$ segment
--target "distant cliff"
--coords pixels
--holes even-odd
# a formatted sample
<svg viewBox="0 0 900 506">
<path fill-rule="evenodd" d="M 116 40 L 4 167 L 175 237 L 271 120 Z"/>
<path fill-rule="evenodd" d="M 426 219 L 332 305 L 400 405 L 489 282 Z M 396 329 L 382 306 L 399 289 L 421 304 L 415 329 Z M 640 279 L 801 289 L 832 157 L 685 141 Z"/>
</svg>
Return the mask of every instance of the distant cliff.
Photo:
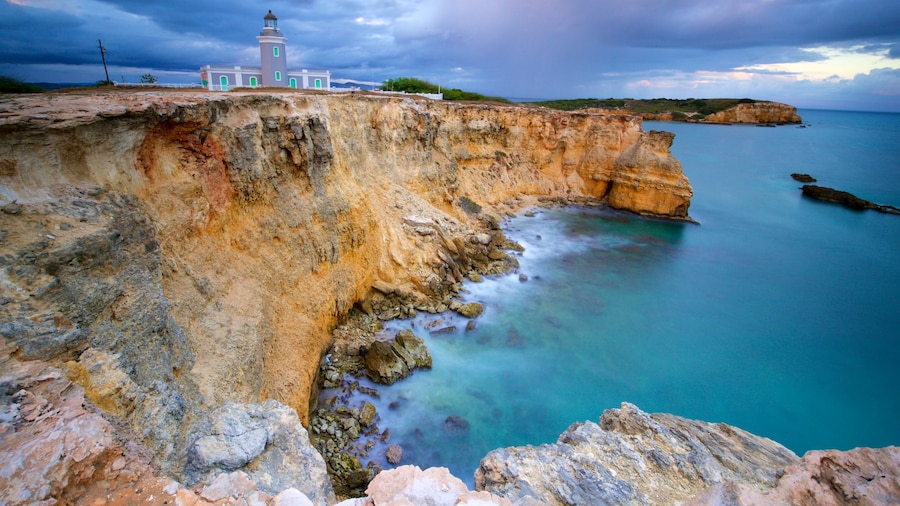
<svg viewBox="0 0 900 506">
<path fill-rule="evenodd" d="M 657 98 L 655 99 L 580 99 L 537 102 L 533 104 L 560 110 L 577 110 L 592 111 L 603 114 L 629 114 L 641 116 L 644 120 L 710 123 L 781 124 L 798 123 L 802 121 L 795 108 L 788 105 L 774 102 L 749 99 L 730 99 L 726 98 L 714 99 L 675 99 Z"/>
<path fill-rule="evenodd" d="M 740 104 L 726 110 L 708 115 L 704 118 L 702 122 L 721 123 L 758 124 L 794 124 L 802 122 L 802 118 L 798 115 L 796 107 L 774 102 L 756 102 Z"/>
</svg>

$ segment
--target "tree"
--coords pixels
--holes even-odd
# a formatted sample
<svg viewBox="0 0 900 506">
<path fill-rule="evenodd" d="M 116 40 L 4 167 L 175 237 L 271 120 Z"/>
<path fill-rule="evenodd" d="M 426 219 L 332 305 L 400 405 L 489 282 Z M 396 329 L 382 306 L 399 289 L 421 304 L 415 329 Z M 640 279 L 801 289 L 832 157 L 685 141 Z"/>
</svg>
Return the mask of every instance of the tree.
<svg viewBox="0 0 900 506">
<path fill-rule="evenodd" d="M 140 82 L 146 84 L 152 84 L 157 82 L 157 78 L 153 75 L 149 73 L 142 75 L 141 78 Z"/>
</svg>

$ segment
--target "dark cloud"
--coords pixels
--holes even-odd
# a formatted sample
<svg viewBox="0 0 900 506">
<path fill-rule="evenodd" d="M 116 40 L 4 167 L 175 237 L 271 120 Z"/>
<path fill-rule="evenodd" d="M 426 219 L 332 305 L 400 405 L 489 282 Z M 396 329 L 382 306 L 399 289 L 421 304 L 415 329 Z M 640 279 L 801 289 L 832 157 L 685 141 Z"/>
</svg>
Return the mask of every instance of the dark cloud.
<svg viewBox="0 0 900 506">
<path fill-rule="evenodd" d="M 30 64 L 81 66 L 95 73 L 99 58 L 97 39 L 103 39 L 111 65 L 126 69 L 149 69 L 191 81 L 200 64 L 257 64 L 256 40 L 265 12 L 271 8 L 288 40 L 288 59 L 292 66 L 330 69 L 335 77 L 378 81 L 406 74 L 491 94 L 525 97 L 560 97 L 665 93 L 700 96 L 704 90 L 727 92 L 723 84 L 702 77 L 708 73 L 727 73 L 754 65 L 821 60 L 825 55 L 800 49 L 817 46 L 852 48 L 862 54 L 883 54 L 896 60 L 900 55 L 900 2 L 891 0 L 571 0 L 273 0 L 262 2 L 239 0 L 184 0 L 179 2 L 136 0 L 15 0 L 0 0 L 0 70 L 13 68 L 26 73 Z M 730 82 L 735 96 L 755 91 L 770 97 L 781 91 L 761 87 L 761 83 Z M 782 90 L 807 91 L 802 87 L 785 85 Z M 790 72 L 765 71 L 772 77 Z M 855 93 L 875 89 L 856 86 Z"/>
</svg>

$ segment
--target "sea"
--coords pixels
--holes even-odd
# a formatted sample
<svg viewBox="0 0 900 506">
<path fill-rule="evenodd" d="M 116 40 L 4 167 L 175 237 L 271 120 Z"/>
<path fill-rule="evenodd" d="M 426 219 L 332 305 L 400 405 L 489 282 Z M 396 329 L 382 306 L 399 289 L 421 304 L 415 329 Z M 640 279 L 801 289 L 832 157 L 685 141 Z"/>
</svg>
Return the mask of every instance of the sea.
<svg viewBox="0 0 900 506">
<path fill-rule="evenodd" d="M 471 486 L 479 460 L 494 448 L 552 443 L 574 422 L 597 421 L 604 410 L 629 402 L 650 413 L 665 412 L 688 418 L 730 424 L 779 442 L 800 455 L 811 450 L 900 445 L 900 216 L 854 210 L 804 197 L 790 173 L 809 173 L 820 183 L 878 203 L 900 206 L 900 114 L 800 110 L 804 124 L 769 127 L 644 122 L 644 130 L 667 130 L 676 133 L 672 150 L 695 189 L 689 213 L 699 224 L 654 220 L 604 208 L 539 208 L 506 221 L 504 231 L 522 245 L 519 273 L 465 284 L 464 300 L 482 302 L 487 309 L 468 333 L 463 318 L 446 315 L 426 315 L 387 323 L 389 333 L 408 327 L 427 342 L 434 364 L 389 387 L 362 382 L 379 390 L 379 398 L 358 394 L 352 402 L 374 402 L 381 428 L 390 428 L 390 444 L 402 445 L 402 464 L 446 468 Z M 370 453 L 372 459 L 387 469 L 381 444 Z M 455 332 L 431 333 L 454 325 Z"/>
</svg>

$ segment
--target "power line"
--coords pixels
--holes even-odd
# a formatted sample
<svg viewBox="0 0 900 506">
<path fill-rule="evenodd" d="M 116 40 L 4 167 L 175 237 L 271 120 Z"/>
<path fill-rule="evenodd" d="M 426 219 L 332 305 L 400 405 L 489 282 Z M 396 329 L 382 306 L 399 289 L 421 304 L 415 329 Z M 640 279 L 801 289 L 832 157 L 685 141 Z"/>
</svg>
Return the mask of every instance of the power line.
<svg viewBox="0 0 900 506">
<path fill-rule="evenodd" d="M 99 48 L 100 50 L 106 76 L 106 83 L 108 84 L 111 82 L 109 78 L 109 75 L 105 58 L 106 50 L 102 45 L 102 41 L 98 38 Z"/>
</svg>

